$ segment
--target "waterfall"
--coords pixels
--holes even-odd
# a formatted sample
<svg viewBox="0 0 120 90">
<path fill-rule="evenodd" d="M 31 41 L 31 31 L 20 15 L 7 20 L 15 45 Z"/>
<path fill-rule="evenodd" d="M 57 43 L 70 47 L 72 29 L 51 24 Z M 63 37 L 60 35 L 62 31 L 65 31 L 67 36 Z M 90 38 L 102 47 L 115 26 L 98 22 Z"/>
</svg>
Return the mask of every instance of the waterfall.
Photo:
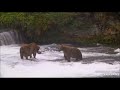
<svg viewBox="0 0 120 90">
<path fill-rule="evenodd" d="M 7 45 L 14 44 L 18 44 L 22 42 L 22 38 L 21 34 L 16 31 L 4 31 L 6 32 L 1 32 L 0 35 L 0 45 Z"/>
</svg>

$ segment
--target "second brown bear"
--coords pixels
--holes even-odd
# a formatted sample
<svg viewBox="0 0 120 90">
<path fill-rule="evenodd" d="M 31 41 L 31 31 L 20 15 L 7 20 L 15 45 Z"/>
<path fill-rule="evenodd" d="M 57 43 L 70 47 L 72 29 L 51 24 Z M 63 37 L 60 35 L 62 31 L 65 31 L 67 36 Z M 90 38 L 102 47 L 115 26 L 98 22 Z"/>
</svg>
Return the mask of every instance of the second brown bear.
<svg viewBox="0 0 120 90">
<path fill-rule="evenodd" d="M 70 62 L 70 58 L 75 58 L 76 60 L 77 61 L 83 60 L 82 59 L 82 54 L 80 50 L 75 47 L 73 47 L 65 45 L 60 45 L 58 46 L 60 51 L 61 49 L 63 51 L 65 60 L 68 60 L 66 61 Z"/>
</svg>

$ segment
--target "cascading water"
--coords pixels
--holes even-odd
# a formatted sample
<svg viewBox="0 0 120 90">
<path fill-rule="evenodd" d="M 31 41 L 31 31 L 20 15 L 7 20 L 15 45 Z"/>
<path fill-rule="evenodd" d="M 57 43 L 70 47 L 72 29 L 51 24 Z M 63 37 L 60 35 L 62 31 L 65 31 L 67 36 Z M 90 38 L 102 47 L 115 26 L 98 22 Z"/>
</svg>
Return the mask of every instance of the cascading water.
<svg viewBox="0 0 120 90">
<path fill-rule="evenodd" d="M 17 44 L 21 43 L 22 41 L 22 36 L 16 31 L 4 31 L 6 32 L 1 32 L 0 35 L 0 46 L 3 45 Z"/>
</svg>

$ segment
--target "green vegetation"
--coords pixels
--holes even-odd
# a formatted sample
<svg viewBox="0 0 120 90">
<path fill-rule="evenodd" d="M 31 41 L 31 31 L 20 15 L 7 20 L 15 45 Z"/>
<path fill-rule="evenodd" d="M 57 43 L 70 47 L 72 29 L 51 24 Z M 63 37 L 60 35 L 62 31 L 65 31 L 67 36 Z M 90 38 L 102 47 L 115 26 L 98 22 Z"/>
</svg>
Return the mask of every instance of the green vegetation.
<svg viewBox="0 0 120 90">
<path fill-rule="evenodd" d="M 28 41 L 28 42 L 32 42 L 33 41 L 39 43 L 61 43 L 65 42 L 76 43 L 87 43 L 87 44 L 91 43 L 95 43 L 97 42 L 107 44 L 113 44 L 120 45 L 120 12 L 77 12 L 0 12 L 0 30 L 2 30 L 2 28 L 11 28 L 23 33 Z"/>
</svg>

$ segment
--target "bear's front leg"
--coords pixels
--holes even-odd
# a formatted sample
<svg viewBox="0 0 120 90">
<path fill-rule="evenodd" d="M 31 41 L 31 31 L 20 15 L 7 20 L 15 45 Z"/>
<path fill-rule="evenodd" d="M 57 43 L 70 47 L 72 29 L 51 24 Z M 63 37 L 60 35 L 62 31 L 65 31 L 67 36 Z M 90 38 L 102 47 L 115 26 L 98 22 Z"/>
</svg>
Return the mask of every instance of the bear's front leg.
<svg viewBox="0 0 120 90">
<path fill-rule="evenodd" d="M 67 57 L 66 61 L 67 60 L 69 63 L 70 61 L 70 57 Z"/>
<path fill-rule="evenodd" d="M 76 62 L 81 60 L 78 58 L 77 57 L 75 61 L 76 61 Z"/>
<path fill-rule="evenodd" d="M 70 57 L 68 55 L 64 54 L 65 61 L 66 59 L 69 63 L 70 61 Z"/>
<path fill-rule="evenodd" d="M 28 56 L 25 56 L 27 60 L 28 60 Z"/>
<path fill-rule="evenodd" d="M 67 57 L 64 53 L 64 57 L 66 61 L 67 59 Z"/>
<path fill-rule="evenodd" d="M 34 58 L 36 58 L 36 52 L 33 53 Z"/>
<path fill-rule="evenodd" d="M 32 55 L 30 55 L 30 58 L 32 58 Z"/>
<path fill-rule="evenodd" d="M 21 59 L 23 59 L 23 55 L 19 55 L 21 56 Z"/>
</svg>

